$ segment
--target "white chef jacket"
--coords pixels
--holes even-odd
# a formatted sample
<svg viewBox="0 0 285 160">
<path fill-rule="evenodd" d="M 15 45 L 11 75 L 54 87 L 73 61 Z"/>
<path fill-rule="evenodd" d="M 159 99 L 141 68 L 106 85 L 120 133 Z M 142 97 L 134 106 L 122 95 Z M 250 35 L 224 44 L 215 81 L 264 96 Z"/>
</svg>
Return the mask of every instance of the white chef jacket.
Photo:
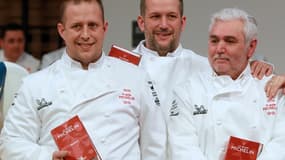
<svg viewBox="0 0 285 160">
<path fill-rule="evenodd" d="M 145 47 L 145 41 L 143 39 L 137 47 L 133 52 L 136 52 L 142 55 L 142 58 L 139 66 L 149 74 L 153 82 L 157 88 L 158 95 L 160 100 L 163 105 L 163 110 L 168 118 L 169 109 L 168 104 L 171 103 L 169 96 L 174 86 L 186 80 L 192 72 L 202 71 L 209 70 L 210 68 L 207 58 L 201 56 L 197 54 L 190 50 L 183 48 L 181 43 L 174 52 L 169 53 L 164 57 L 160 56 L 157 52 L 149 49 Z"/>
<path fill-rule="evenodd" d="M 154 102 L 154 98 L 151 94 L 148 82 L 148 78 L 147 74 L 134 65 L 109 57 L 102 55 L 100 59 L 94 64 L 90 64 L 88 70 L 83 70 L 78 62 L 73 61 L 65 52 L 63 57 L 47 68 L 31 75 L 25 78 L 22 86 L 19 91 L 14 103 L 11 107 L 5 120 L 0 139 L 0 155 L 3 160 L 7 159 L 12 160 L 47 160 L 51 159 L 53 151 L 58 150 L 50 132 L 54 128 L 76 115 L 79 116 L 103 160 L 164 160 L 165 153 L 166 133 L 165 123 L 160 108 Z"/>
<path fill-rule="evenodd" d="M 227 147 L 228 142 L 230 135 L 244 139 L 255 141 L 263 144 L 263 149 L 257 160 L 285 160 L 285 154 L 284 150 L 285 146 L 285 102 L 284 97 L 280 94 L 274 99 L 276 106 L 272 108 L 265 106 L 269 103 L 264 90 L 265 84 L 270 77 L 264 77 L 263 80 L 258 80 L 252 77 L 249 64 L 242 74 L 236 80 L 232 80 L 229 76 L 219 76 L 209 73 L 199 73 L 191 77 L 191 80 L 176 87 L 174 91 L 174 95 L 175 103 L 172 105 L 169 126 L 169 133 L 172 160 L 223 160 Z"/>
<path fill-rule="evenodd" d="M 19 57 L 19 59 L 15 62 L 25 68 L 31 73 L 37 71 L 38 71 L 38 70 L 40 66 L 40 62 L 39 60 L 35 58 L 31 55 L 25 52 Z M 0 50 L 0 60 L 2 61 L 6 61 L 6 59 L 4 55 L 4 51 L 2 50 Z"/>
</svg>

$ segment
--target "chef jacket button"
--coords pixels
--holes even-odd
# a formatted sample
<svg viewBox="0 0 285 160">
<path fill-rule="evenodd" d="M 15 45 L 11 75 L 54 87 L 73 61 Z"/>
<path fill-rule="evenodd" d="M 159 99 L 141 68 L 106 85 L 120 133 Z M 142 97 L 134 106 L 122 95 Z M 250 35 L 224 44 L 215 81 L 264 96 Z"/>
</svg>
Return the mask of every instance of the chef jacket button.
<svg viewBox="0 0 285 160">
<path fill-rule="evenodd" d="M 60 89 L 59 91 L 60 93 L 64 93 L 66 91 L 64 89 Z"/>
<path fill-rule="evenodd" d="M 108 117 L 109 119 L 110 115 L 109 113 L 105 113 L 104 115 L 107 119 Z"/>
<path fill-rule="evenodd" d="M 222 123 L 219 119 L 216 123 L 218 126 L 222 125 Z"/>
<path fill-rule="evenodd" d="M 104 139 L 103 137 L 100 141 L 101 143 L 105 143 L 106 141 L 105 137 Z"/>
<path fill-rule="evenodd" d="M 251 127 L 252 129 L 256 129 L 258 127 L 256 125 L 252 125 Z"/>
</svg>

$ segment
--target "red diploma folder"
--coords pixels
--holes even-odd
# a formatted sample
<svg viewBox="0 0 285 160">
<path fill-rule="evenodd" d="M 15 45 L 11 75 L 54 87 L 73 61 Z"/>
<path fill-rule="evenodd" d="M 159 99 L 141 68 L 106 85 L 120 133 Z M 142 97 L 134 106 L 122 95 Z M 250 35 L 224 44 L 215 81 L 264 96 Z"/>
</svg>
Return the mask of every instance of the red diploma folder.
<svg viewBox="0 0 285 160">
<path fill-rule="evenodd" d="M 64 150 L 69 152 L 69 155 L 64 159 L 67 160 L 101 160 L 101 159 L 86 130 L 79 118 L 78 116 L 74 116 L 74 117 L 57 127 L 52 130 L 51 133 L 59 149 L 60 150 Z"/>
<path fill-rule="evenodd" d="M 231 136 L 229 142 L 225 158 L 225 160 L 256 160 L 258 155 L 261 151 L 262 147 L 262 144 L 252 141 L 239 138 Z"/>
<path fill-rule="evenodd" d="M 109 56 L 121 59 L 121 60 L 137 65 L 139 65 L 141 59 L 141 55 L 140 55 L 136 53 L 134 53 L 123 48 L 119 47 L 115 45 L 112 45 L 110 52 L 109 51 Z"/>
</svg>

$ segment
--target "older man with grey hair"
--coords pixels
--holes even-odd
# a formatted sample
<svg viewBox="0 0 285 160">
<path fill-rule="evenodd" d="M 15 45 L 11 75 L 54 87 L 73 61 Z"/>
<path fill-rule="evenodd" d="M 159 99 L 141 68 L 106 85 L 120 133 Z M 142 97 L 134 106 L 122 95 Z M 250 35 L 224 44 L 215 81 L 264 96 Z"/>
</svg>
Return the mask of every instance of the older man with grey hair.
<svg viewBox="0 0 285 160">
<path fill-rule="evenodd" d="M 267 98 L 264 88 L 270 77 L 265 77 L 260 80 L 253 77 L 250 72 L 249 61 L 253 54 L 257 45 L 257 27 L 255 19 L 242 10 L 234 8 L 226 8 L 214 14 L 209 29 L 208 58 L 213 71 L 196 73 L 191 76 L 190 80 L 175 87 L 173 98 L 175 103 L 172 104 L 170 116 L 169 133 L 171 156 L 172 159 L 187 160 L 216 160 L 233 159 L 227 157 L 236 151 L 240 159 L 248 159 L 241 156 L 248 156 L 253 159 L 264 160 L 285 160 L 285 149 L 285 97 L 280 93 L 274 98 L 270 100 Z M 245 141 L 248 144 L 256 144 L 256 148 L 245 145 Z M 235 151 L 235 146 L 231 143 L 233 141 L 238 144 Z"/>
</svg>

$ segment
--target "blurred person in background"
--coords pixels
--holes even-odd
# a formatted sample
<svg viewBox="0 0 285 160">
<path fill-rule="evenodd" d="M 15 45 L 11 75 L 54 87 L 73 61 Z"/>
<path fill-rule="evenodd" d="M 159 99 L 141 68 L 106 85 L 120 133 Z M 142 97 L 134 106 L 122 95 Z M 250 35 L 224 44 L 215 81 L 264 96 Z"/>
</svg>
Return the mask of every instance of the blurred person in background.
<svg viewBox="0 0 285 160">
<path fill-rule="evenodd" d="M 1 39 L 0 41 L 2 50 L 0 52 L 0 60 L 5 61 L 16 63 L 22 66 L 27 69 L 30 73 L 38 70 L 40 65 L 40 61 L 31 55 L 27 53 L 24 51 L 25 47 L 25 41 L 26 41 L 25 37 L 25 33 L 22 26 L 15 23 L 10 23 L 6 25 L 5 25 L 1 34 Z"/>
</svg>

